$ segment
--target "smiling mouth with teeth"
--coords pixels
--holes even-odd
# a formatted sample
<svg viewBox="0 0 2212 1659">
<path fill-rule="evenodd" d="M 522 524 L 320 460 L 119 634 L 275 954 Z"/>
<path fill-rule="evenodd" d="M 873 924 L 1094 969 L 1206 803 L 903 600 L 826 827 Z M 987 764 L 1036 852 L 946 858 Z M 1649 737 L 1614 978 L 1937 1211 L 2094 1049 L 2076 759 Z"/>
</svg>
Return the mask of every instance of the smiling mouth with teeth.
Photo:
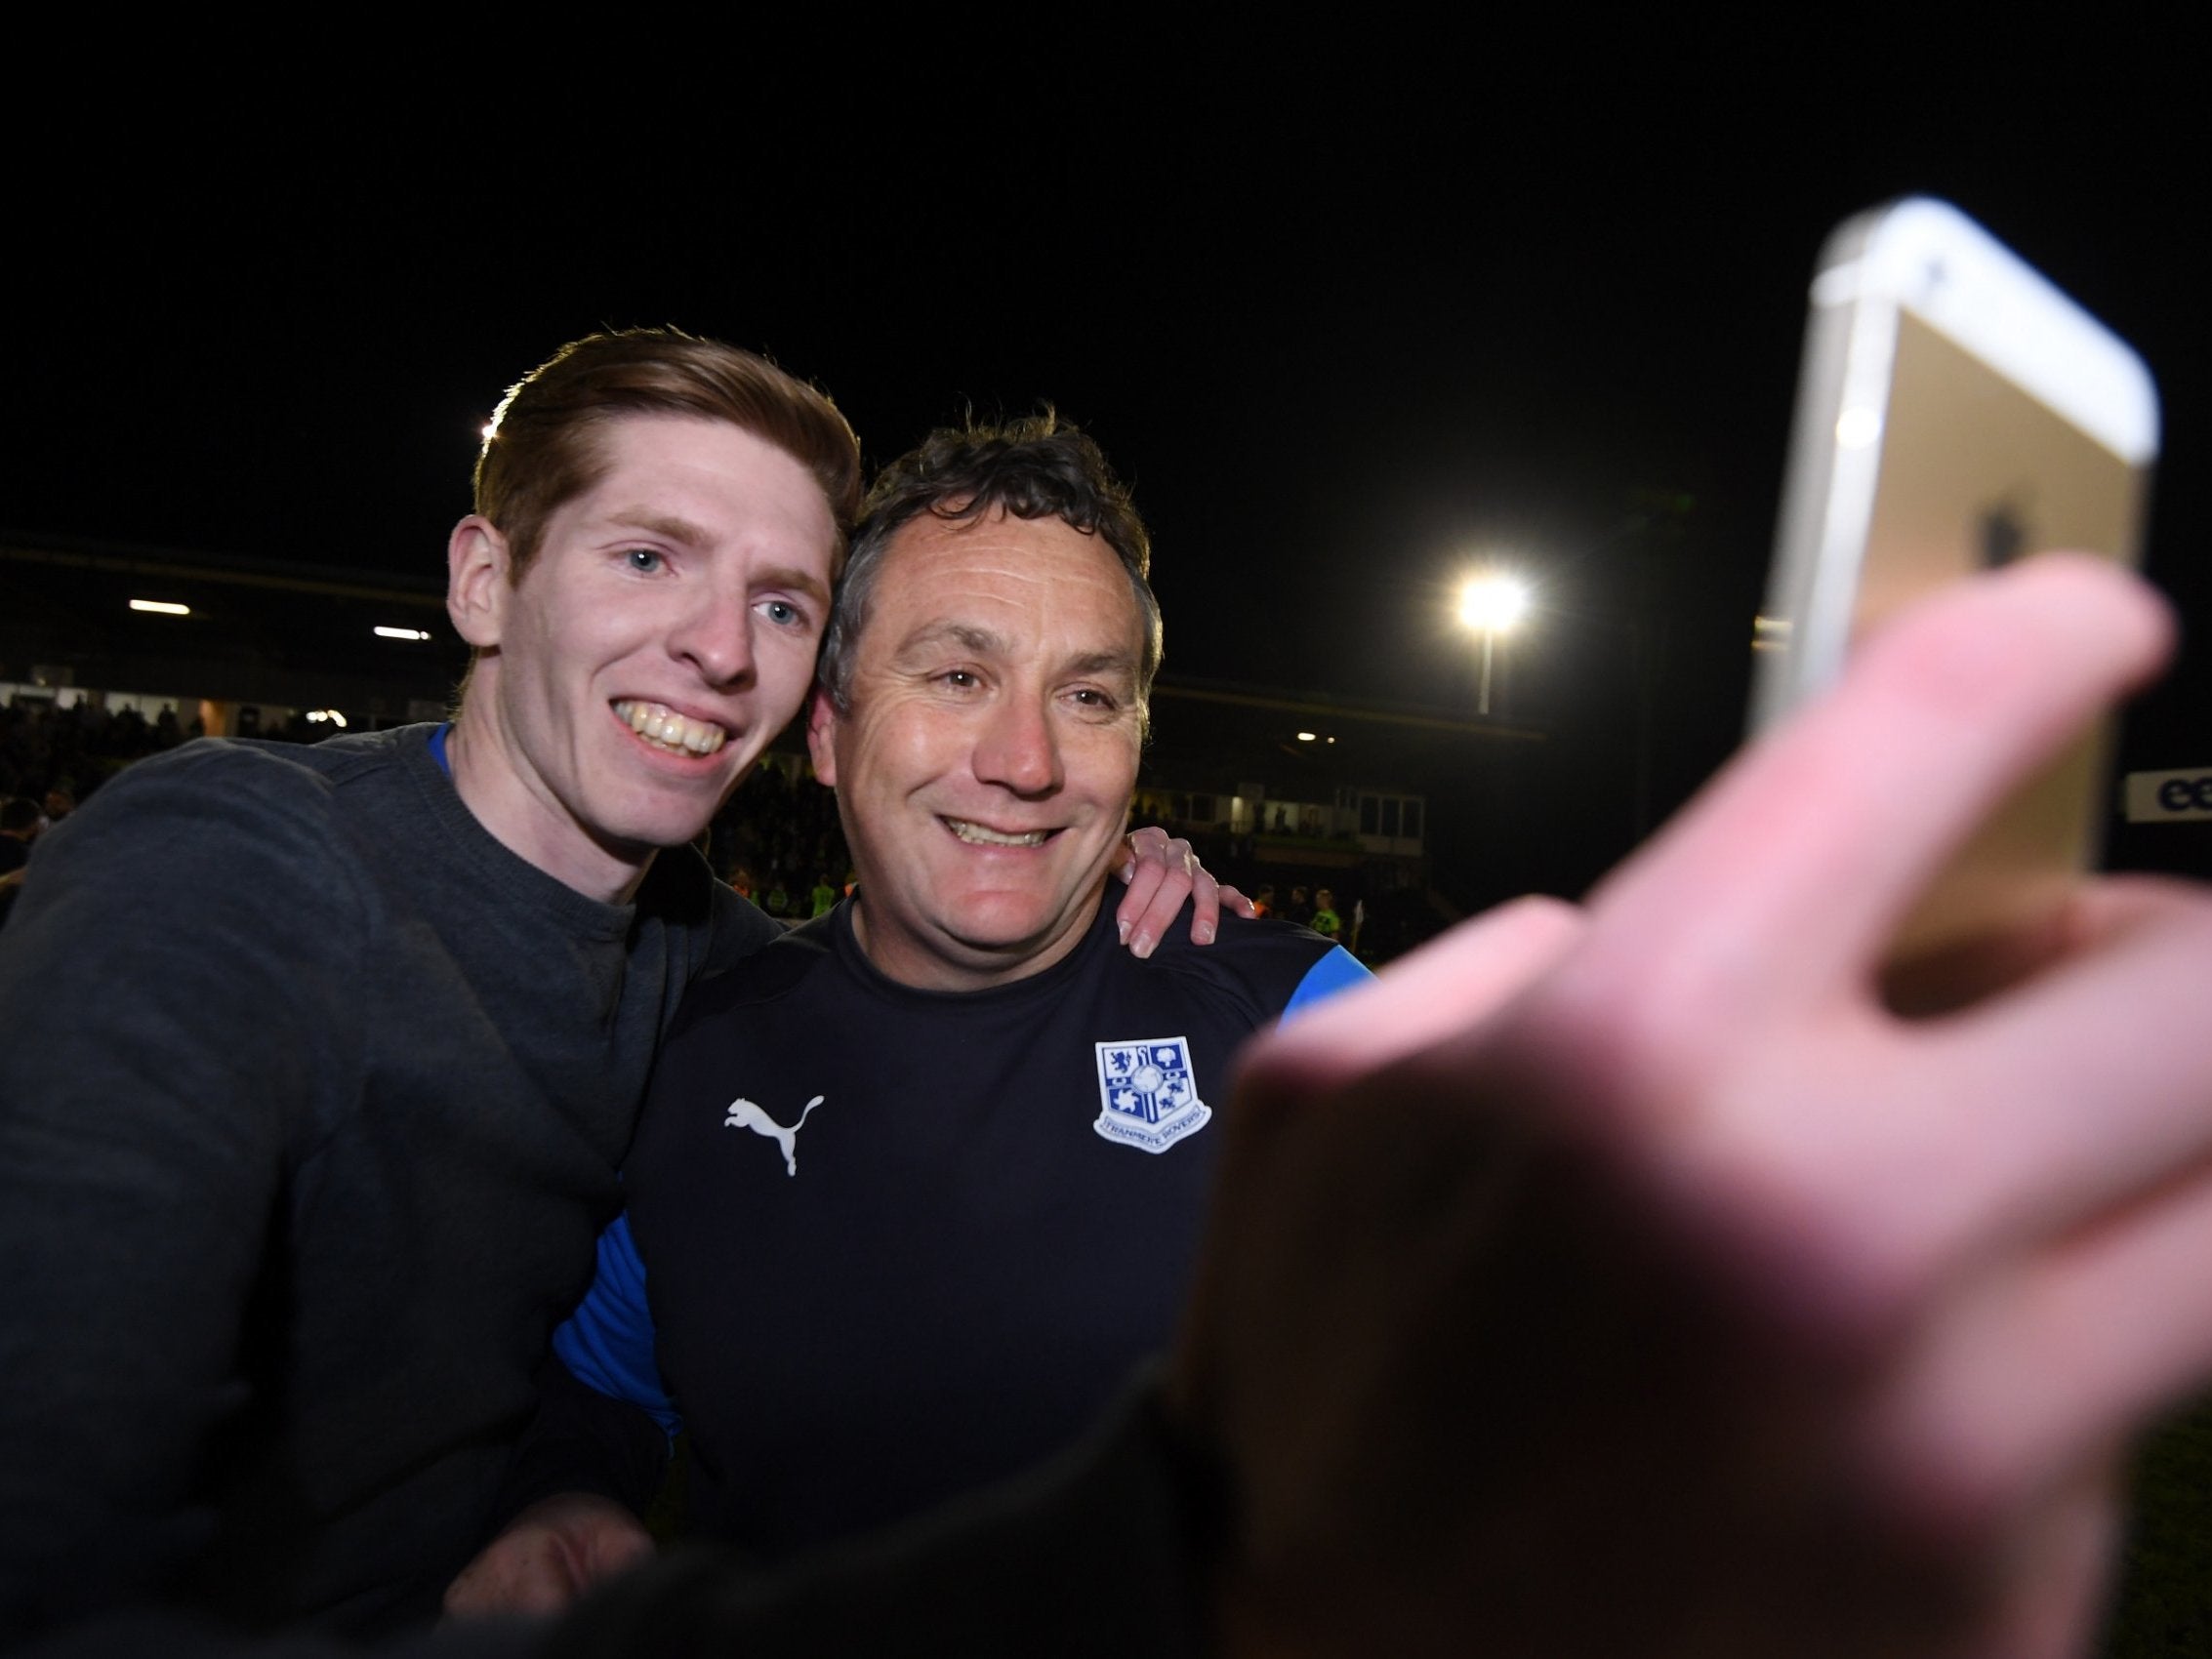
<svg viewBox="0 0 2212 1659">
<path fill-rule="evenodd" d="M 728 738 L 725 729 L 715 723 L 695 720 L 658 704 L 621 700 L 613 705 L 614 712 L 640 738 L 650 746 L 671 753 L 703 756 L 718 751 Z"/>
<path fill-rule="evenodd" d="M 1006 833 L 968 822 L 947 818 L 943 820 L 956 836 L 970 844 L 1012 847 L 1036 847 L 1045 843 L 1051 831 L 1039 830 L 1017 833 Z"/>
</svg>

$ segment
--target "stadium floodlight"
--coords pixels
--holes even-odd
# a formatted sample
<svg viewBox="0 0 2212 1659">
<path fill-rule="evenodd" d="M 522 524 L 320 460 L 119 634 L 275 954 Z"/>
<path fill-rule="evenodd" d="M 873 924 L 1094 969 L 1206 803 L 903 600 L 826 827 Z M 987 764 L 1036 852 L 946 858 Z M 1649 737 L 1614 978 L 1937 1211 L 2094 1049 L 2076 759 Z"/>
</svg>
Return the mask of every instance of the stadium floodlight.
<svg viewBox="0 0 2212 1659">
<path fill-rule="evenodd" d="M 1461 625 L 1481 634 L 1483 645 L 1478 712 L 1489 715 L 1494 649 L 1497 635 L 1514 627 L 1526 615 L 1532 595 L 1527 583 L 1502 572 L 1486 572 L 1470 577 L 1460 587 L 1456 615 Z"/>
</svg>

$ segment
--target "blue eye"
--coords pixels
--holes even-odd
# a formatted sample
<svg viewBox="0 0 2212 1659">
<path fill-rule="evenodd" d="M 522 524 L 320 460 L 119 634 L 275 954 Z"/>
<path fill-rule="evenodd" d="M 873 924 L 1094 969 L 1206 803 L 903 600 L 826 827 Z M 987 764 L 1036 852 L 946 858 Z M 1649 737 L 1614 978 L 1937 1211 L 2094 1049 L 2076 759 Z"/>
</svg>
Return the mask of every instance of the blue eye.
<svg viewBox="0 0 2212 1659">
<path fill-rule="evenodd" d="M 770 621 L 780 626 L 797 626 L 802 621 L 801 614 L 796 606 L 785 600 L 768 600 L 763 603 L 763 611 Z"/>
<path fill-rule="evenodd" d="M 640 574 L 652 574 L 658 572 L 664 565 L 663 555 L 655 549 L 638 547 L 626 550 L 623 556 L 628 568 Z"/>
</svg>

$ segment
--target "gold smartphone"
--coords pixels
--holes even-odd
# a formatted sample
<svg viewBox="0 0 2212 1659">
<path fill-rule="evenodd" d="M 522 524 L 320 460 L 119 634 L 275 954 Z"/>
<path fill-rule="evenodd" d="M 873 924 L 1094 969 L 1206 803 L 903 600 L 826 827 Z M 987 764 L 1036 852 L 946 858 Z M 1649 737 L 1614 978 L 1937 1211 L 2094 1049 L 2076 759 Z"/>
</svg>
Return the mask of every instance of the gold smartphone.
<svg viewBox="0 0 2212 1659">
<path fill-rule="evenodd" d="M 2159 424 L 2154 386 L 2139 356 L 1955 207 L 1912 197 L 1848 221 L 1828 239 L 1816 273 L 1778 541 L 1765 609 L 1757 624 L 1751 731 L 1765 731 L 1833 680 L 1854 643 L 1895 611 L 1951 580 L 2044 549 L 2073 548 L 2135 564 Z M 1898 935 L 1892 962 L 1905 965 L 2029 920 L 2054 906 L 2100 847 L 2109 722 L 2022 788 L 1952 861 Z"/>
</svg>

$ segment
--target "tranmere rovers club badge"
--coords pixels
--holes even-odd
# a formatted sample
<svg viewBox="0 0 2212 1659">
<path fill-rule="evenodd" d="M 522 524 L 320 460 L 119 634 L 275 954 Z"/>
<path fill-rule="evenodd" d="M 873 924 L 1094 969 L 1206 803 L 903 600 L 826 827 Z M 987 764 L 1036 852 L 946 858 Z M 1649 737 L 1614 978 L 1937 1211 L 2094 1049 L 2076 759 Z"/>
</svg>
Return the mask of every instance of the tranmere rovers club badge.
<svg viewBox="0 0 2212 1659">
<path fill-rule="evenodd" d="M 1095 1043 L 1102 1111 L 1093 1127 L 1103 1137 L 1157 1154 L 1204 1126 L 1212 1113 L 1200 1099 L 1186 1038 L 1181 1036 L 1134 1041 Z"/>
</svg>

